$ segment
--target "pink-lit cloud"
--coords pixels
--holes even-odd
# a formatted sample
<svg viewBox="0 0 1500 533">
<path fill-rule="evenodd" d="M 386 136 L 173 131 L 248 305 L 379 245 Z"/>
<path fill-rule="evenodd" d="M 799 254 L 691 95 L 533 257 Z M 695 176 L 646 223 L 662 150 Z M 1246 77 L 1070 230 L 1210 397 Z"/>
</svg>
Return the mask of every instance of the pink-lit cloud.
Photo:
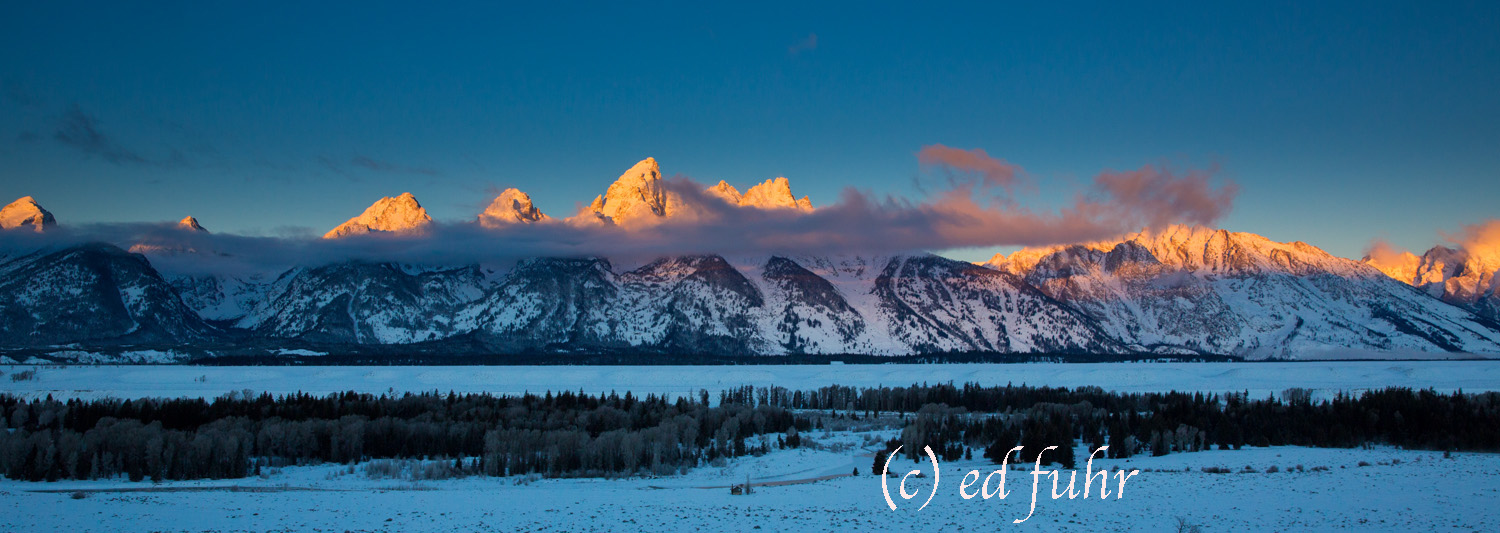
<svg viewBox="0 0 1500 533">
<path fill-rule="evenodd" d="M 1147 164 L 1136 171 L 1106 171 L 1096 177 L 1094 183 L 1098 191 L 1105 194 L 1111 207 L 1122 210 L 1117 216 L 1147 215 L 1146 225 L 1156 227 L 1174 223 L 1205 225 L 1211 224 L 1228 212 L 1238 191 L 1236 183 L 1226 183 L 1216 189 L 1210 182 L 1209 172 L 1203 171 L 1190 171 L 1179 177 L 1163 169 Z"/>
<path fill-rule="evenodd" d="M 1393 278 L 1406 283 L 1415 283 L 1421 259 L 1404 248 L 1398 247 L 1383 239 L 1374 239 L 1365 249 L 1364 261 L 1378 270 Z"/>
<path fill-rule="evenodd" d="M 965 174 L 980 177 L 984 185 L 1012 190 L 1022 172 L 1020 167 L 1003 160 L 989 156 L 983 149 L 976 148 L 967 150 L 948 147 L 941 144 L 923 146 L 917 154 L 919 164 L 928 169 L 940 169 L 951 174 Z"/>
<path fill-rule="evenodd" d="M 1460 232 L 1455 234 L 1442 233 L 1443 238 L 1455 244 L 1472 254 L 1491 255 L 1500 255 L 1500 219 L 1489 219 L 1483 222 L 1464 226 Z"/>
<path fill-rule="evenodd" d="M 1365 248 L 1364 257 L 1373 264 L 1388 266 L 1396 266 L 1406 261 L 1406 257 L 1412 256 L 1410 251 L 1395 245 L 1384 239 L 1378 238 L 1371 241 Z"/>
</svg>

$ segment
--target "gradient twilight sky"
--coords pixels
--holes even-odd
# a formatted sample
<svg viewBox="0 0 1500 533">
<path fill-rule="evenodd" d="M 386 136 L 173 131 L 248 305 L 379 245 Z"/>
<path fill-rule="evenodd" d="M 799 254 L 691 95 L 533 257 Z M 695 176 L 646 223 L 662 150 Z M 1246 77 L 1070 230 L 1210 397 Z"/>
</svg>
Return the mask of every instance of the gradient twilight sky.
<svg viewBox="0 0 1500 533">
<path fill-rule="evenodd" d="M 983 151 L 1023 167 L 1038 186 L 1028 205 L 1040 209 L 1065 203 L 1098 172 L 1151 165 L 1216 169 L 1216 179 L 1237 182 L 1241 192 L 1221 227 L 1316 245 L 1355 259 L 1373 237 L 1422 251 L 1462 225 L 1500 216 L 1500 2 L 1221 3 L 1033 5 L 748 4 L 737 8 L 706 2 L 629 7 L 612 2 L 540 7 L 489 2 L 421 8 L 391 4 L 161 2 L 142 7 L 122 3 L 0 2 L 0 202 L 31 194 L 63 223 L 166 221 L 194 214 L 209 230 L 248 234 L 323 233 L 380 198 L 410 191 L 440 220 L 472 219 L 501 187 L 518 186 L 553 216 L 568 216 L 639 159 L 653 155 L 666 174 L 745 187 L 781 175 L 818 206 L 834 202 L 844 187 L 905 197 L 919 196 L 917 150 L 931 143 Z M 962 259 L 987 259 L 988 249 L 952 252 Z"/>
</svg>

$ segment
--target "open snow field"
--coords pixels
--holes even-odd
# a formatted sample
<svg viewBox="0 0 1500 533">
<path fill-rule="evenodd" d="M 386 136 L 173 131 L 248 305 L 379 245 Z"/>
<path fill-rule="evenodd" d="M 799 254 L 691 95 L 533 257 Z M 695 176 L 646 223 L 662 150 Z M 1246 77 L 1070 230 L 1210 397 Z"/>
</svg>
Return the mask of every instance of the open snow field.
<svg viewBox="0 0 1500 533">
<path fill-rule="evenodd" d="M 1463 361 L 1336 361 L 1302 362 L 1034 364 L 672 366 L 519 366 L 451 367 L 417 366 L 332 367 L 96 366 L 40 367 L 35 380 L 16 382 L 0 376 L 0 392 L 35 398 L 50 394 L 57 398 L 216 397 L 231 391 L 326 394 L 351 390 L 369 393 L 439 391 L 514 394 L 569 390 L 576 391 L 695 396 L 699 389 L 707 389 L 716 400 L 720 390 L 746 385 L 810 389 L 834 384 L 852 386 L 903 386 L 919 383 L 1023 384 L 1071 387 L 1094 386 L 1125 392 L 1201 391 L 1206 392 L 1246 391 L 1259 398 L 1294 387 L 1312 389 L 1316 398 L 1342 391 L 1354 392 L 1392 386 L 1478 392 L 1500 390 L 1500 360 L 1467 360 Z M 10 373 L 39 367 L 1 366 L 0 371 Z"/>
<path fill-rule="evenodd" d="M 368 479 L 362 472 L 335 465 L 284 468 L 260 478 L 204 482 L 134 483 L 118 481 L 35 483 L 0 481 L 0 531 L 328 531 L 457 532 L 480 531 L 1116 531 L 1176 531 L 1178 518 L 1213 531 L 1500 531 L 1500 517 L 1491 512 L 1500 494 L 1500 457 L 1487 454 L 1455 454 L 1451 460 L 1436 452 L 1286 448 L 1247 449 L 1095 461 L 1094 468 L 1143 470 L 1127 482 L 1123 498 L 1097 499 L 1050 499 L 1051 484 L 1044 478 L 1034 516 L 1018 526 L 1011 521 L 1028 516 L 1032 476 L 1018 469 L 1007 473 L 1008 498 L 960 498 L 958 490 L 965 472 L 977 468 L 984 475 L 997 468 L 982 460 L 944 463 L 937 492 L 926 509 L 916 510 L 931 490 L 931 475 L 906 486 L 919 494 L 909 502 L 897 496 L 899 478 L 889 479 L 897 511 L 888 508 L 865 451 L 784 450 L 664 478 L 538 480 L 519 484 L 512 478 L 479 478 L 417 482 Z M 756 487 L 752 496 L 733 496 L 723 486 L 752 477 L 757 481 L 793 480 L 850 473 L 857 466 L 862 474 L 807 483 Z M 864 442 L 856 435 L 836 434 L 819 442 Z M 898 459 L 891 471 L 902 472 L 925 466 Z M 1218 466 L 1251 473 L 1208 474 L 1200 468 Z M 1300 463 L 1308 470 L 1288 473 Z"/>
<path fill-rule="evenodd" d="M 898 511 L 887 508 L 878 477 L 871 476 L 870 443 L 895 435 L 887 429 L 876 433 L 807 433 L 822 445 L 844 444 L 844 450 L 780 450 L 666 477 L 615 479 L 562 479 L 474 478 L 433 481 L 368 478 L 363 466 L 321 465 L 267 469 L 264 476 L 235 480 L 150 483 L 107 480 L 31 483 L 0 479 L 0 531 L 458 531 L 996 531 L 1177 531 L 1177 518 L 1212 531 L 1500 531 L 1500 515 L 1489 512 L 1500 499 L 1500 455 L 1460 453 L 1446 460 L 1442 453 L 1391 449 L 1254 448 L 1094 461 L 1095 468 L 1143 470 L 1127 482 L 1123 499 L 1052 499 L 1044 478 L 1035 515 L 1019 526 L 1030 505 L 1031 476 L 1017 469 L 1007 474 L 1008 499 L 960 498 L 960 482 L 971 468 L 986 474 L 996 468 L 984 460 L 944 462 L 938 489 L 926 509 L 916 510 L 929 494 L 932 478 L 912 479 L 905 488 L 918 494 L 912 501 L 899 498 L 899 478 L 889 479 Z M 939 382 L 1102 387 L 1122 391 L 1243 391 L 1263 396 L 1292 387 L 1312 388 L 1318 396 L 1390 386 L 1476 391 L 1500 391 L 1500 362 L 1490 361 L 1272 363 L 586 367 L 220 367 L 142 366 L 0 367 L 6 374 L 37 368 L 37 379 L 22 382 L 0 376 L 0 392 L 30 397 L 210 397 L 245 389 L 277 393 L 448 391 L 506 394 L 565 389 L 682 395 L 746 385 L 774 385 L 803 390 L 831 384 L 868 386 Z M 726 487 L 748 477 L 761 484 L 751 496 L 732 496 Z M 929 466 L 899 459 L 891 468 L 898 473 Z M 1203 467 L 1225 467 L 1235 473 L 1205 474 Z M 1087 450 L 1078 450 L 1080 485 Z"/>
</svg>

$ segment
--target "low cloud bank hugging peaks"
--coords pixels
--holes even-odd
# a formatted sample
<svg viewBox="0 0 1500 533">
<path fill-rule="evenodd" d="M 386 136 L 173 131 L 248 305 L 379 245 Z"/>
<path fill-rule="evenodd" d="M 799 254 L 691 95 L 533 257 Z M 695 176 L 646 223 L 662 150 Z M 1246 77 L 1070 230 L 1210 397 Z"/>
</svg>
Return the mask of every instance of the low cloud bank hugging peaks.
<svg viewBox="0 0 1500 533">
<path fill-rule="evenodd" d="M 1209 170 L 1175 172 L 1152 164 L 1128 171 L 1105 170 L 1070 195 L 1072 200 L 1053 210 L 1026 207 L 1034 198 L 1031 178 L 1020 167 L 979 150 L 930 145 L 917 152 L 918 163 L 928 180 L 921 199 L 881 196 L 847 186 L 833 203 L 815 207 L 792 196 L 788 179 L 768 180 L 742 195 L 726 183 L 710 186 L 687 177 L 663 178 L 652 158 L 637 164 L 596 200 L 571 216 L 544 216 L 539 212 L 508 218 L 516 223 L 495 224 L 493 212 L 464 221 L 432 221 L 424 214 L 402 218 L 421 221 L 418 226 L 399 228 L 367 223 L 368 230 L 338 238 L 320 239 L 307 236 L 255 237 L 188 231 L 174 223 L 67 225 L 65 213 L 48 232 L 3 232 L 0 245 L 10 248 L 87 241 L 102 241 L 153 252 L 153 261 L 192 271 L 196 264 L 231 262 L 248 267 L 318 264 L 343 260 L 397 261 L 418 264 L 456 264 L 548 256 L 640 257 L 679 254 L 777 254 L 890 253 L 987 246 L 1035 246 L 1100 240 L 1145 228 L 1176 224 L 1210 225 L 1229 212 L 1238 189 L 1233 182 L 1216 183 Z M 629 221 L 613 219 L 607 206 L 625 204 L 641 215 Z M 422 209 L 413 197 L 402 195 L 381 202 L 400 200 L 409 209 Z M 212 213 L 192 213 L 211 223 Z"/>
</svg>

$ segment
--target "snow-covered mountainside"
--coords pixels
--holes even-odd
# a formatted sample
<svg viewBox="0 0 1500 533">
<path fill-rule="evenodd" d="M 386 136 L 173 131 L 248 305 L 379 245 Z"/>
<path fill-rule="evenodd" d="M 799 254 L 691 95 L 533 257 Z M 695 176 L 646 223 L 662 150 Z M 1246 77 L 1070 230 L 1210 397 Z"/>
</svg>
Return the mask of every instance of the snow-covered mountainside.
<svg viewBox="0 0 1500 533">
<path fill-rule="evenodd" d="M 1274 243 L 1255 235 L 1191 228 L 1174 228 L 1105 245 L 1074 246 L 998 259 L 992 268 L 932 256 L 723 257 L 715 255 L 667 257 L 623 271 L 604 258 L 537 258 L 499 268 L 477 266 L 423 267 L 351 261 L 289 270 L 276 277 L 198 275 L 163 279 L 145 257 L 101 243 L 4 259 L 0 295 L 9 303 L 0 317 L 0 347 L 37 347 L 75 343 L 180 343 L 197 346 L 317 345 L 330 352 L 357 347 L 460 339 L 484 353 L 626 351 L 649 353 L 771 355 L 805 353 L 911 354 L 953 352 L 1048 353 L 1209 353 L 1261 357 L 1312 357 L 1337 351 L 1500 353 L 1500 332 L 1490 321 L 1426 295 L 1358 262 L 1336 258 L 1308 245 Z"/>
<path fill-rule="evenodd" d="M 1258 235 L 1176 225 L 1157 232 L 1143 232 L 1112 243 L 1096 243 L 1019 252 L 1010 258 L 998 256 L 987 264 L 996 269 L 1023 275 L 1029 284 L 1090 317 L 1110 336 L 1135 349 L 1165 353 L 1182 352 L 1226 353 L 1250 357 L 1293 357 L 1362 350 L 1434 352 L 1449 351 L 1493 353 L 1500 349 L 1500 333 L 1491 322 L 1422 294 L 1360 262 L 1339 258 L 1302 242 L 1276 243 Z"/>
<path fill-rule="evenodd" d="M 272 281 L 276 279 L 275 275 L 256 274 L 216 275 L 163 275 L 176 290 L 183 302 L 207 321 L 237 323 L 250 314 L 251 310 L 266 299 Z M 157 250 L 146 252 L 148 257 L 164 252 Z"/>
<path fill-rule="evenodd" d="M 0 317 L 0 337 L 7 346 L 34 346 L 93 341 L 128 343 L 214 343 L 221 333 L 203 321 L 197 312 L 183 304 L 175 289 L 155 271 L 144 257 L 106 244 L 90 244 L 60 250 L 39 252 L 0 260 L 0 302 L 4 302 Z"/>
<path fill-rule="evenodd" d="M 764 257 L 735 259 L 711 255 L 664 258 L 626 272 L 617 272 L 603 259 L 542 259 L 525 262 L 505 276 L 491 295 L 460 318 L 472 322 L 478 335 L 500 349 L 649 349 L 685 353 L 751 354 L 820 353 L 861 353 L 902 354 L 959 351 L 1039 352 L 1117 352 L 1122 350 L 1083 318 L 1009 276 L 964 263 L 931 256 L 880 258 L 806 258 Z M 826 270 L 834 279 L 819 275 L 815 270 Z"/>
<path fill-rule="evenodd" d="M 317 343 L 340 344 L 404 344 L 445 338 L 459 332 L 452 319 L 463 307 L 483 295 L 483 276 L 478 266 L 436 270 L 413 270 L 386 263 L 347 262 L 307 269 L 295 269 L 284 274 L 264 290 L 263 297 L 253 303 L 236 325 L 266 338 L 293 338 Z"/>
<path fill-rule="evenodd" d="M 368 208 L 360 215 L 336 227 L 325 234 L 323 238 L 328 239 L 380 232 L 402 234 L 421 233 L 433 220 L 410 192 L 394 197 L 383 197 Z"/>
<path fill-rule="evenodd" d="M 46 228 L 54 226 L 56 222 L 53 215 L 38 204 L 32 196 L 26 196 L 16 200 L 0 209 L 0 229 L 6 230 L 15 229 L 30 229 L 37 232 L 43 232 Z"/>
<path fill-rule="evenodd" d="M 803 353 L 913 354 L 955 351 L 1113 353 L 1126 351 L 1085 317 L 1026 285 L 1019 277 L 931 255 L 884 257 L 750 257 L 730 259 L 715 255 L 666 257 L 629 270 L 617 270 L 607 259 L 536 258 L 503 268 L 472 266 L 420 269 L 388 263 L 345 262 L 286 271 L 274 280 L 240 276 L 178 276 L 167 283 L 144 257 L 102 243 L 7 260 L 5 289 L 15 302 L 30 302 L 23 313 L 8 312 L 0 346 L 25 347 L 132 339 L 212 345 L 320 345 L 331 351 L 371 344 L 406 344 L 464 337 L 494 353 L 597 350 L 752 355 Z M 94 293 L 118 292 L 128 311 L 100 313 L 115 303 Z M 82 269 L 100 260 L 131 267 L 126 277 L 122 267 Z"/>
<path fill-rule="evenodd" d="M 1466 308 L 1492 321 L 1500 321 L 1500 278 L 1500 244 L 1478 243 L 1458 248 L 1435 246 L 1419 257 L 1409 252 L 1390 252 L 1368 256 L 1363 261 L 1390 277 L 1418 288 L 1429 295 L 1454 305 Z"/>
</svg>

